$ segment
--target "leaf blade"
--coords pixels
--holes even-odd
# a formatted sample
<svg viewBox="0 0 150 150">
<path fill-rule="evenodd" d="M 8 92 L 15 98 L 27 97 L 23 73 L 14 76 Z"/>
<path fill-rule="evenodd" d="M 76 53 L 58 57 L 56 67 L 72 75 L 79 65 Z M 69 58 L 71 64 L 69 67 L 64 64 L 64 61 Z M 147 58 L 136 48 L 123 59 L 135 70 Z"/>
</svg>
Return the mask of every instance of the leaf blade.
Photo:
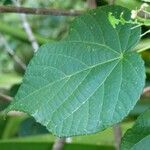
<svg viewBox="0 0 150 150">
<path fill-rule="evenodd" d="M 136 53 L 129 51 L 128 44 L 132 47 L 139 40 L 140 34 L 140 28 L 131 31 L 131 26 L 129 23 L 127 26 L 118 24 L 115 29 L 113 27 L 107 18 L 111 9 L 113 15 L 117 17 L 124 11 L 124 18 L 129 18 L 129 11 L 119 6 L 106 6 L 99 9 L 93 10 L 75 20 L 71 28 L 69 37 L 60 43 L 47 44 L 41 47 L 30 63 L 28 67 L 21 87 L 13 102 L 6 111 L 17 110 L 26 112 L 35 118 L 39 122 L 46 126 L 50 132 L 61 137 L 94 133 L 102 130 L 122 120 L 129 112 L 133 108 L 139 97 L 144 85 L 144 81 L 145 77 L 144 72 L 144 65 L 142 60 Z M 122 41 L 123 32 L 128 38 Z M 131 98 L 131 88 L 135 92 Z M 130 36 L 132 32 L 139 37 Z M 90 22 L 94 19 L 94 24 Z M 103 18 L 103 22 L 99 20 Z M 106 28 L 110 30 L 105 30 Z"/>
</svg>

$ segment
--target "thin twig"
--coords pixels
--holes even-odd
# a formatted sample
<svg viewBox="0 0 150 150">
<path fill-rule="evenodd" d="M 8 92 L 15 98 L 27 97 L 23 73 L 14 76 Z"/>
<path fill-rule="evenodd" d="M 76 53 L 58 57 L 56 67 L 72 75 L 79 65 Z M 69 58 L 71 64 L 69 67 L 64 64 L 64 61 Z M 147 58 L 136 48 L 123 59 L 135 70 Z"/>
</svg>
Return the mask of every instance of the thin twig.
<svg viewBox="0 0 150 150">
<path fill-rule="evenodd" d="M 97 4 L 96 5 L 96 0 L 87 0 L 88 7 L 92 9 L 96 8 Z"/>
<path fill-rule="evenodd" d="M 145 87 L 141 96 L 146 97 L 150 97 L 150 86 L 146 87 Z"/>
<path fill-rule="evenodd" d="M 34 36 L 30 25 L 25 14 L 20 14 L 20 18 L 22 22 L 23 27 L 25 31 L 32 46 L 34 52 L 36 52 L 38 50 L 39 46 L 39 45 L 36 40 L 35 36 Z M 18 0 L 12 0 L 12 1 L 16 6 L 20 7 L 20 4 Z"/>
<path fill-rule="evenodd" d="M 10 102 L 11 102 L 13 98 L 9 96 L 2 93 L 0 93 L 0 97 L 4 99 L 5 101 Z"/>
<path fill-rule="evenodd" d="M 12 57 L 16 63 L 20 65 L 20 66 L 24 71 L 26 68 L 25 62 L 24 64 L 21 60 L 14 52 L 9 46 L 6 40 L 3 36 L 3 35 L 0 34 L 0 41 L 4 44 L 5 48 L 5 51 L 12 56 Z"/>
<path fill-rule="evenodd" d="M 82 12 L 83 14 L 83 11 L 67 10 L 56 9 L 48 8 L 36 8 L 22 7 L 6 6 L 0 6 L 0 13 L 23 13 L 27 14 L 42 15 L 47 15 L 62 16 L 77 16 L 81 14 Z"/>
<path fill-rule="evenodd" d="M 120 148 L 121 139 L 122 135 L 122 130 L 120 124 L 116 124 L 116 126 L 115 124 L 113 128 L 114 132 L 115 144 L 115 146 L 116 150 L 119 150 Z"/>
<path fill-rule="evenodd" d="M 24 29 L 27 34 L 28 38 L 31 43 L 34 53 L 35 52 L 38 50 L 39 46 L 39 45 L 36 40 L 34 36 L 29 23 L 28 22 L 25 14 L 21 14 L 21 18 Z"/>
<path fill-rule="evenodd" d="M 9 112 L 8 112 L 7 116 L 22 116 L 26 115 L 26 113 L 17 111 L 11 111 Z"/>
<path fill-rule="evenodd" d="M 57 138 L 53 146 L 52 150 L 63 150 L 66 140 L 65 138 Z"/>
</svg>

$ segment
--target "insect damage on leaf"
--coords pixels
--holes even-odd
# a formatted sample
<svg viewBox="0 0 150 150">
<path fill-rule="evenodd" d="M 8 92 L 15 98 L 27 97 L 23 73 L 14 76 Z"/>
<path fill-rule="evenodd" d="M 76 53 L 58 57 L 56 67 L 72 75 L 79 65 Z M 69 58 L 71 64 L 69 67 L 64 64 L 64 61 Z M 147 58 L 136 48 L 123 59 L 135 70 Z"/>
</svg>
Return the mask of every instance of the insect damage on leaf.
<svg viewBox="0 0 150 150">
<path fill-rule="evenodd" d="M 115 27 L 116 29 L 116 24 L 117 26 L 120 22 L 119 18 L 118 20 L 115 16 L 113 16 L 112 12 L 109 12 L 108 17 L 108 18 L 110 22 L 114 29 Z"/>
<path fill-rule="evenodd" d="M 110 13 L 109 11 L 108 18 L 110 22 L 113 27 L 113 28 L 117 28 L 116 27 L 120 22 L 123 26 L 125 23 L 131 23 L 131 20 L 128 21 L 123 18 L 124 11 L 123 13 L 122 11 L 119 17 L 120 18 L 116 18 L 111 11 Z"/>
</svg>

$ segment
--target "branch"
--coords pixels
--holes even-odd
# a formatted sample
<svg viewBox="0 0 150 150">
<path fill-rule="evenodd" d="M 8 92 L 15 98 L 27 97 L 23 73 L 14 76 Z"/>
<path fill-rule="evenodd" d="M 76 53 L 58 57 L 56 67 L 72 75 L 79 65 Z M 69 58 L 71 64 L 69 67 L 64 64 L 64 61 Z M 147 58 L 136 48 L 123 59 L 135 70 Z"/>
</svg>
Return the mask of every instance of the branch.
<svg viewBox="0 0 150 150">
<path fill-rule="evenodd" d="M 83 14 L 83 11 L 67 10 L 56 9 L 48 8 L 36 8 L 22 7 L 6 6 L 0 6 L 0 13 L 23 13 L 27 14 L 42 15 L 47 15 L 62 16 L 77 16 L 81 14 L 82 12 Z"/>
<path fill-rule="evenodd" d="M 39 15 L 47 15 L 62 16 L 76 16 L 80 15 L 86 11 L 78 10 L 64 10 L 60 9 L 46 8 L 36 8 L 22 7 L 6 6 L 0 6 L 0 13 L 20 13 L 18 14 L 22 13 L 26 14 Z M 142 18 L 150 19 L 150 15 L 146 13 L 143 11 L 142 11 L 137 14 L 137 15 Z M 110 4 L 114 3 L 114 0 L 112 0 Z"/>
</svg>

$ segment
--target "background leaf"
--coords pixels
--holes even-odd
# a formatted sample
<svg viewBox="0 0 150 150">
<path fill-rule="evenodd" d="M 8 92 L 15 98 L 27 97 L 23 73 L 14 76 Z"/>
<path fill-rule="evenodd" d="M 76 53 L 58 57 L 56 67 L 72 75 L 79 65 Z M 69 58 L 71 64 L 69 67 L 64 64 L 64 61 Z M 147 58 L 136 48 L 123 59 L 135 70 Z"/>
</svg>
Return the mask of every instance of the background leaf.
<svg viewBox="0 0 150 150">
<path fill-rule="evenodd" d="M 123 12 L 123 17 L 126 21 L 130 19 L 130 13 L 127 9 L 117 6 L 106 6 L 89 12 L 75 19 L 71 27 L 69 36 L 64 41 L 51 44 L 47 44 L 41 47 L 30 63 L 28 67 L 22 84 L 13 102 L 6 111 L 15 110 L 26 112 L 35 118 L 37 121 L 46 126 L 49 131 L 56 135 L 61 137 L 94 133 L 102 130 L 122 120 L 129 112 L 133 108 L 141 94 L 144 84 L 145 75 L 144 74 L 144 67 L 142 59 L 134 52 L 130 51 L 137 43 L 140 37 L 140 28 L 131 29 L 133 25 L 129 24 L 118 24 L 115 29 L 109 21 L 108 16 L 110 12 L 118 19 Z"/>
<path fill-rule="evenodd" d="M 150 144 L 150 109 L 149 109 L 146 111 L 138 117 L 137 121 L 136 121 L 134 126 L 126 132 L 122 140 L 121 149 L 122 150 L 149 150 Z"/>
</svg>

